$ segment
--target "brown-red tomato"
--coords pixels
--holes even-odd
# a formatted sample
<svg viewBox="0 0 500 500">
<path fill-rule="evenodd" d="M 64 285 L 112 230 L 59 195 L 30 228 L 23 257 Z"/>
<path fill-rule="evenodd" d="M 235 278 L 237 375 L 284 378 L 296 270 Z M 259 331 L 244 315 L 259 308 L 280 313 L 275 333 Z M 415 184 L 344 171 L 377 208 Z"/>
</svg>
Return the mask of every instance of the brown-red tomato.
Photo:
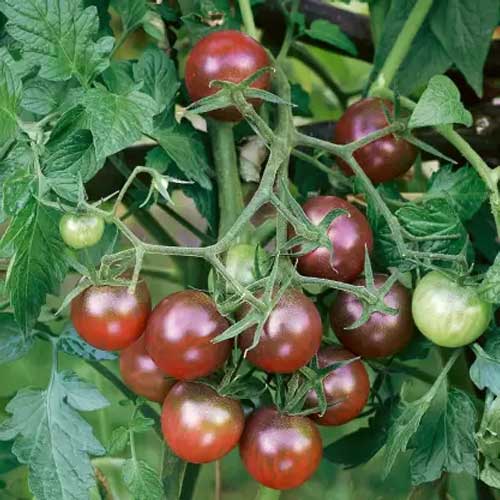
<svg viewBox="0 0 500 500">
<path fill-rule="evenodd" d="M 245 34 L 235 30 L 226 30 L 211 33 L 200 40 L 192 49 L 187 59 L 185 71 L 185 79 L 187 90 L 192 101 L 196 101 L 219 92 L 220 88 L 209 84 L 215 80 L 239 83 L 253 74 L 260 69 L 270 65 L 270 60 L 265 50 L 256 40 Z M 210 112 L 211 117 L 224 121 L 239 121 L 242 117 L 239 111 L 234 106 Z M 268 89 L 270 82 L 270 72 L 265 72 L 250 86 L 259 89 Z M 256 106 L 261 102 L 256 99 L 251 99 L 252 104 Z"/>
<path fill-rule="evenodd" d="M 247 470 L 254 479 L 267 487 L 282 490 L 298 487 L 312 476 L 318 467 L 322 457 L 322 441 L 318 430 L 313 422 L 307 417 L 286 415 L 271 407 L 264 407 L 257 410 L 248 417 L 243 434 L 240 441 L 240 455 Z"/>
<path fill-rule="evenodd" d="M 238 401 L 218 395 L 213 389 L 203 384 L 183 381 L 175 384 L 165 399 L 162 410 L 161 420 L 164 439 L 176 455 L 189 462 L 196 463 L 205 463 L 220 459 L 237 445 L 244 428 L 244 415 L 241 405 Z"/>
<path fill-rule="evenodd" d="M 413 336 L 414 326 L 411 311 L 411 297 L 409 291 L 400 283 L 396 281 L 384 298 L 385 305 L 398 310 L 398 314 L 392 315 L 379 312 L 372 313 L 367 322 L 354 329 L 346 329 L 358 320 L 362 313 L 362 304 L 354 295 L 343 292 L 339 293 L 330 311 L 330 320 L 332 328 L 343 345 L 352 352 L 365 358 L 379 358 L 393 355 L 403 350 Z M 377 273 L 374 278 L 377 289 L 386 282 L 389 276 Z M 354 282 L 355 285 L 366 286 L 365 278 L 360 278 Z"/>
<path fill-rule="evenodd" d="M 322 331 L 321 317 L 314 303 L 300 291 L 296 289 L 289 289 L 284 294 L 267 319 L 257 346 L 247 352 L 247 359 L 257 367 L 270 373 L 291 373 L 297 370 L 309 362 L 317 351 L 321 343 Z M 240 349 L 245 350 L 252 345 L 256 328 L 252 327 L 242 333 L 238 338 Z M 244 305 L 239 313 L 240 318 L 248 313 L 249 307 Z"/>
<path fill-rule="evenodd" d="M 322 380 L 327 403 L 331 405 L 322 416 L 311 415 L 318 424 L 332 426 L 339 425 L 349 422 L 360 414 L 369 397 L 370 385 L 368 374 L 362 361 L 356 360 L 344 366 L 335 369 Z M 320 368 L 325 368 L 341 361 L 346 361 L 357 357 L 356 355 L 339 346 L 327 346 L 318 351 L 318 363 Z M 306 402 L 306 407 L 313 408 L 318 405 L 318 397 L 316 391 L 310 390 Z"/>
<path fill-rule="evenodd" d="M 353 156 L 371 180 L 375 182 L 384 182 L 395 178 L 406 172 L 414 163 L 418 152 L 413 144 L 389 134 L 366 145 L 356 151 Z M 365 98 L 349 106 L 335 126 L 334 142 L 338 144 L 346 144 L 360 139 L 387 126 L 388 122 L 384 110 L 384 106 L 391 115 L 394 107 L 390 101 L 373 98 Z M 352 171 L 347 163 L 339 159 L 338 164 L 347 174 L 352 175 Z"/>
<path fill-rule="evenodd" d="M 363 271 L 365 255 L 365 247 L 371 252 L 373 245 L 373 236 L 371 228 L 365 216 L 355 206 L 343 199 L 333 196 L 315 196 L 306 201 L 302 207 L 306 215 L 314 225 L 319 225 L 326 215 L 335 209 L 345 209 L 349 214 L 337 216 L 331 223 L 328 229 L 328 236 L 333 246 L 334 254 L 332 262 L 329 250 L 324 247 L 320 247 L 298 258 L 298 270 L 303 275 L 349 282 L 356 278 Z"/>
<path fill-rule="evenodd" d="M 168 379 L 156 365 L 145 349 L 145 336 L 143 335 L 132 344 L 120 352 L 120 371 L 122 379 L 128 387 L 138 395 L 159 403 L 162 403 L 165 397 L 175 382 L 173 379 Z"/>
<path fill-rule="evenodd" d="M 146 330 L 146 349 L 157 366 L 166 374 L 177 379 L 189 380 L 208 375 L 221 367 L 230 355 L 231 347 L 231 340 L 213 344 L 212 340 L 228 328 L 229 322 L 218 312 L 215 304 L 209 296 L 199 291 L 188 290 L 171 294 L 161 301 L 154 309 L 149 318 Z"/>
<path fill-rule="evenodd" d="M 134 292 L 130 293 L 127 286 L 90 286 L 71 301 L 71 318 L 74 326 L 79 335 L 87 342 L 97 348 L 110 351 L 124 349 L 135 341 L 144 331 L 148 317 L 151 311 L 151 300 L 147 285 L 144 281 L 139 281 Z"/>
</svg>

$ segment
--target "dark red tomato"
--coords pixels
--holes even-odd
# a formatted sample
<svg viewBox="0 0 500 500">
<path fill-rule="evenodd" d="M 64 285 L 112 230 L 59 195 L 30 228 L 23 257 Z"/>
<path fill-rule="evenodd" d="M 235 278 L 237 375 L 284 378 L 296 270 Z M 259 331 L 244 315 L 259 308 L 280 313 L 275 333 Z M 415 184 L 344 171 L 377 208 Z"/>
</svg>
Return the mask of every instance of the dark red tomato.
<svg viewBox="0 0 500 500">
<path fill-rule="evenodd" d="M 193 48 L 188 57 L 185 70 L 185 80 L 187 89 L 192 102 L 215 94 L 221 89 L 216 86 L 210 86 L 210 82 L 217 80 L 239 83 L 260 69 L 270 65 L 270 60 L 265 50 L 257 41 L 245 34 L 234 30 L 214 32 L 201 39 Z M 238 121 L 243 118 L 235 106 L 211 112 L 210 116 L 223 121 Z M 270 73 L 267 72 L 255 81 L 251 86 L 258 89 L 268 89 L 270 82 Z M 251 100 L 255 107 L 260 104 L 260 100 Z"/>
<path fill-rule="evenodd" d="M 223 332 L 229 325 L 226 319 L 218 312 L 215 304 L 209 296 L 201 292 L 195 291 L 183 291 L 172 294 L 161 301 L 154 309 L 149 319 L 146 330 L 146 349 L 158 367 L 166 374 L 177 379 L 188 380 L 208 375 L 222 366 L 229 356 L 232 345 L 230 340 L 219 343 L 212 343 L 213 339 Z"/>
<path fill-rule="evenodd" d="M 354 157 L 371 180 L 375 182 L 384 182 L 395 178 L 406 172 L 415 161 L 417 154 L 416 148 L 410 143 L 393 135 L 387 135 L 361 148 L 354 153 Z M 384 112 L 383 104 L 391 115 L 394 107 L 390 101 L 372 98 L 367 98 L 350 105 L 335 126 L 334 142 L 338 144 L 346 144 L 362 138 L 369 134 L 388 126 L 388 122 Z M 348 175 L 353 175 L 352 171 L 348 164 L 339 159 L 338 164 Z"/>
<path fill-rule="evenodd" d="M 85 341 L 97 348 L 110 351 L 124 349 L 135 341 L 144 331 L 151 309 L 151 300 L 147 285 L 144 281 L 139 281 L 134 292 L 130 293 L 127 286 L 91 286 L 74 298 L 71 304 L 71 319 L 76 330 Z"/>
<path fill-rule="evenodd" d="M 354 295 L 340 292 L 330 311 L 330 322 L 335 333 L 344 346 L 352 352 L 366 358 L 379 358 L 393 355 L 401 351 L 411 340 L 414 330 L 414 326 L 411 313 L 411 297 L 409 291 L 397 281 L 389 291 L 384 300 L 387 306 L 394 308 L 399 311 L 396 315 L 392 315 L 376 312 L 371 315 L 367 322 L 357 328 L 351 330 L 345 329 L 358 320 L 362 313 L 362 304 Z M 377 289 L 384 284 L 389 276 L 377 273 L 374 277 Z M 364 278 L 355 280 L 354 284 L 364 286 L 366 282 Z"/>
<path fill-rule="evenodd" d="M 318 196 L 308 199 L 302 207 L 306 215 L 314 225 L 319 225 L 326 215 L 334 209 L 345 209 L 350 215 L 342 215 L 334 219 L 328 228 L 328 235 L 333 245 L 334 251 L 333 263 L 329 251 L 326 247 L 320 247 L 298 258 L 298 270 L 303 275 L 349 282 L 356 278 L 363 271 L 365 256 L 365 245 L 371 252 L 373 245 L 373 234 L 366 217 L 354 206 L 345 200 L 334 196 Z"/>
<path fill-rule="evenodd" d="M 323 385 L 327 402 L 331 406 L 322 417 L 313 414 L 312 418 L 319 424 L 332 426 L 346 423 L 359 416 L 369 397 L 370 384 L 366 368 L 360 360 L 356 360 L 342 367 L 333 370 L 323 380 Z M 329 346 L 321 349 L 318 353 L 318 361 L 321 368 L 327 367 L 337 362 L 352 359 L 357 356 L 340 346 Z M 306 402 L 307 407 L 312 408 L 318 405 L 317 393 L 313 390 L 308 395 Z"/>
<path fill-rule="evenodd" d="M 175 382 L 173 379 L 167 379 L 163 373 L 159 369 L 145 350 L 145 336 L 143 335 L 120 353 L 120 371 L 122 379 L 128 387 L 138 395 L 159 403 L 163 402 L 168 392 Z"/>
<path fill-rule="evenodd" d="M 170 391 L 164 401 L 161 418 L 163 435 L 166 442 L 171 448 L 175 454 L 184 460 L 194 463 L 206 463 L 220 459 L 235 447 L 239 442 L 244 426 L 244 415 L 241 405 L 238 401 L 218 395 L 213 389 L 203 384 L 188 382 L 178 382 Z"/>
<path fill-rule="evenodd" d="M 247 353 L 247 359 L 257 367 L 271 373 L 292 373 L 309 362 L 320 347 L 322 333 L 322 324 L 320 315 L 313 302 L 298 290 L 292 289 L 286 291 L 267 319 L 258 345 Z M 242 350 L 249 348 L 252 344 L 255 332 L 255 326 L 244 331 L 238 338 L 239 345 Z M 248 313 L 249 307 L 244 305 L 239 313 L 240 317 Z"/>
<path fill-rule="evenodd" d="M 313 422 L 307 417 L 285 415 L 270 407 L 265 407 L 256 410 L 247 420 L 243 434 L 240 441 L 240 454 L 245 467 L 253 478 L 260 483 L 268 487 L 280 490 L 292 489 L 299 486 L 310 478 L 319 466 L 322 456 L 322 441 L 318 430 Z"/>
</svg>

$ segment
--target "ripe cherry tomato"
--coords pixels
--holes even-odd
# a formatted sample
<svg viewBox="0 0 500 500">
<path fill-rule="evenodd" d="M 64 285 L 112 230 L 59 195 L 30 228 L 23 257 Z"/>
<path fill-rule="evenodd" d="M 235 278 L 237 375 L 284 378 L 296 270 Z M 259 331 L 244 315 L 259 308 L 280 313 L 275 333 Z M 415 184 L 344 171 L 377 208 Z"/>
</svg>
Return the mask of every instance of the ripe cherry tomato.
<svg viewBox="0 0 500 500">
<path fill-rule="evenodd" d="M 395 178 L 406 172 L 413 164 L 417 155 L 417 149 L 410 143 L 393 135 L 387 135 L 359 149 L 354 153 L 354 157 L 371 180 L 375 182 L 384 182 Z M 362 138 L 389 125 L 384 111 L 384 105 L 389 113 L 393 114 L 393 104 L 389 101 L 372 98 L 367 98 L 355 103 L 348 108 L 336 124 L 334 135 L 334 142 L 338 144 L 346 144 Z M 338 164 L 348 175 L 353 175 L 352 171 L 348 164 L 339 159 Z"/>
<path fill-rule="evenodd" d="M 258 345 L 247 353 L 247 359 L 257 367 L 271 373 L 291 373 L 299 369 L 310 361 L 319 348 L 321 342 L 322 332 L 321 317 L 313 302 L 298 290 L 292 289 L 286 291 L 266 321 Z M 251 327 L 242 333 L 238 338 L 239 346 L 243 351 L 252 345 L 256 327 Z M 244 305 L 238 315 L 242 317 L 248 313 L 249 307 Z"/>
<path fill-rule="evenodd" d="M 165 374 L 178 379 L 187 380 L 205 376 L 210 374 L 222 366 L 229 356 L 231 349 L 231 340 L 212 344 L 212 340 L 228 328 L 229 324 L 225 318 L 218 312 L 215 304 L 209 296 L 201 292 L 189 290 L 175 293 L 170 295 L 161 301 L 154 309 L 148 321 L 146 332 L 146 349 L 156 364 Z"/>
<path fill-rule="evenodd" d="M 354 295 L 342 292 L 337 297 L 330 311 L 330 322 L 335 333 L 344 346 L 353 353 L 368 358 L 376 358 L 390 356 L 400 352 L 408 344 L 412 337 L 414 329 L 411 313 L 411 297 L 407 289 L 397 281 L 385 296 L 384 301 L 387 306 L 400 310 L 397 314 L 393 315 L 376 312 L 371 315 L 367 322 L 355 329 L 347 329 L 362 315 L 362 304 Z M 375 286 L 378 288 L 384 284 L 389 276 L 381 274 L 374 275 Z M 366 286 L 365 278 L 355 280 L 354 285 Z"/>
<path fill-rule="evenodd" d="M 128 387 L 138 395 L 159 403 L 163 402 L 167 394 L 175 382 L 173 379 L 167 379 L 165 376 L 155 364 L 145 349 L 145 336 L 143 335 L 129 346 L 120 352 L 120 371 L 122 379 Z"/>
<path fill-rule="evenodd" d="M 247 420 L 243 434 L 240 441 L 240 454 L 245 467 L 253 478 L 260 483 L 271 488 L 282 490 L 298 487 L 312 476 L 318 467 L 322 457 L 322 443 L 320 435 L 315 425 L 309 418 L 300 416 L 290 416 L 282 414 L 275 408 L 265 407 L 256 410 Z"/>
<path fill-rule="evenodd" d="M 213 389 L 203 384 L 188 382 L 177 382 L 170 391 L 164 401 L 161 418 L 163 435 L 166 442 L 179 457 L 189 462 L 196 463 L 206 463 L 220 459 L 235 447 L 240 439 L 244 426 L 244 415 L 241 405 L 238 401 L 218 395 Z"/>
<path fill-rule="evenodd" d="M 91 286 L 74 298 L 71 304 L 71 319 L 76 330 L 85 341 L 97 348 L 110 351 L 124 349 L 135 341 L 144 331 L 148 317 L 151 311 L 151 301 L 148 287 L 144 281 L 139 281 L 133 293 L 128 292 L 128 286 Z"/>
<path fill-rule="evenodd" d="M 258 70 L 270 65 L 270 60 L 265 50 L 257 41 L 245 34 L 234 30 L 213 32 L 202 39 L 193 47 L 187 60 L 185 72 L 185 80 L 188 92 L 192 101 L 196 101 L 219 92 L 220 88 L 210 84 L 213 80 L 227 81 L 239 83 L 253 74 Z M 223 121 L 240 121 L 242 117 L 239 111 L 234 106 L 210 112 L 210 116 Z M 270 82 L 270 75 L 268 71 L 254 82 L 250 87 L 260 89 L 268 89 Z M 256 107 L 260 104 L 260 100 L 254 99 L 249 101 Z"/>
<path fill-rule="evenodd" d="M 331 426 L 345 424 L 357 417 L 364 407 L 369 397 L 370 383 L 365 366 L 360 360 L 356 360 L 329 373 L 323 380 L 323 385 L 327 402 L 330 406 L 323 416 L 313 415 L 312 417 L 318 424 Z M 356 358 L 356 355 L 339 346 L 328 346 L 321 349 L 318 353 L 318 361 L 320 368 L 325 368 L 337 362 Z M 317 393 L 313 389 L 308 395 L 306 402 L 307 407 L 312 408 L 318 405 Z"/>
<path fill-rule="evenodd" d="M 61 236 L 64 242 L 69 246 L 76 249 L 80 249 L 93 246 L 99 242 L 104 232 L 105 226 L 103 218 L 92 214 L 80 215 L 66 213 L 62 217 L 59 226 Z"/>
<path fill-rule="evenodd" d="M 308 200 L 302 207 L 306 215 L 314 225 L 319 225 L 326 215 L 334 209 L 345 209 L 349 215 L 342 215 L 334 219 L 328 228 L 328 235 L 333 245 L 334 253 L 333 263 L 329 251 L 326 247 L 320 247 L 298 258 L 298 270 L 303 275 L 342 281 L 352 281 L 363 271 L 365 256 L 365 245 L 371 252 L 373 245 L 373 234 L 366 218 L 357 208 L 345 200 L 334 196 L 316 196 Z"/>
<path fill-rule="evenodd" d="M 415 322 L 419 330 L 435 344 L 446 347 L 461 347 L 474 341 L 484 333 L 492 316 L 492 306 L 481 299 L 474 287 L 460 285 L 441 273 L 432 271 L 422 278 L 415 289 L 412 302 L 412 311 Z"/>
</svg>

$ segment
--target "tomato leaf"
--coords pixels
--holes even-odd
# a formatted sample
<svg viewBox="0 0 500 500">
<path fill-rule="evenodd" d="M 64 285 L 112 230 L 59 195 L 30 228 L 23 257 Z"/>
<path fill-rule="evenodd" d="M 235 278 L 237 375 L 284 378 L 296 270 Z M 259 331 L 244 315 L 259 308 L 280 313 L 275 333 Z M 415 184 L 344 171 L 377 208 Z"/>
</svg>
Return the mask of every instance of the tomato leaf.
<svg viewBox="0 0 500 500">
<path fill-rule="evenodd" d="M 40 66 L 39 76 L 48 80 L 58 81 L 67 80 L 74 76 L 85 83 L 104 70 L 109 65 L 109 56 L 115 40 L 111 37 L 104 37 L 94 42 L 99 25 L 97 10 L 94 6 L 83 9 L 79 0 L 67 0 L 63 3 L 53 0 L 28 0 L 21 4 L 16 0 L 3 0 L 0 4 L 0 10 L 8 17 L 7 29 L 10 35 L 23 45 L 23 59 L 29 62 L 32 67 Z"/>
<path fill-rule="evenodd" d="M 447 393 L 447 398 L 436 398 L 433 402 L 432 408 L 424 417 L 412 442 L 413 451 L 410 462 L 412 484 L 416 485 L 435 480 L 439 478 L 443 472 L 461 473 L 466 472 L 474 476 L 478 475 L 477 447 L 474 439 L 474 435 L 477 418 L 476 412 L 473 402 L 467 394 L 457 389 L 453 389 Z"/>
<path fill-rule="evenodd" d="M 19 462 L 28 465 L 30 488 L 38 500 L 51 500 L 69 498 L 77 500 L 86 500 L 89 494 L 89 490 L 95 483 L 94 474 L 89 455 L 103 455 L 105 450 L 93 435 L 91 426 L 80 416 L 76 410 L 90 411 L 100 409 L 107 405 L 106 401 L 95 388 L 77 378 L 76 374 L 55 372 L 47 390 L 21 389 L 5 408 L 12 416 L 0 425 L 0 440 L 8 440 L 15 439 L 12 450 Z"/>
<path fill-rule="evenodd" d="M 483 92 L 483 68 L 490 46 L 493 31 L 498 23 L 498 2 L 487 0 L 462 0 L 458 2 L 451 0 L 443 0 L 435 3 L 429 17 L 430 24 L 434 33 L 458 69 L 462 72 L 470 86 L 474 89 L 477 95 L 481 96 Z"/>
<path fill-rule="evenodd" d="M 64 353 L 91 361 L 102 361 L 115 360 L 117 357 L 115 353 L 98 349 L 92 346 L 86 342 L 78 335 L 73 327 L 70 327 L 65 330 L 65 333 L 58 338 L 58 349 Z"/>
<path fill-rule="evenodd" d="M 130 32 L 141 25 L 148 11 L 146 0 L 112 0 L 111 5 L 121 17 L 124 32 Z"/>
<path fill-rule="evenodd" d="M 424 91 L 411 115 L 408 125 L 410 128 L 414 128 L 450 124 L 463 124 L 467 126 L 471 126 L 473 121 L 471 113 L 465 109 L 460 100 L 460 93 L 458 89 L 451 79 L 444 75 L 437 75 L 431 78 L 425 91 Z"/>
<path fill-rule="evenodd" d="M 155 101 L 149 96 L 141 92 L 134 91 L 125 96 L 112 93 L 100 87 L 86 91 L 82 103 L 85 107 L 87 118 L 88 127 L 92 133 L 97 158 L 105 158 L 125 148 L 141 138 L 142 133 L 150 132 L 153 128 L 153 116 L 158 112 L 158 107 Z"/>
<path fill-rule="evenodd" d="M 308 36 L 316 40 L 322 41 L 339 48 L 354 56 L 357 55 L 357 50 L 355 45 L 347 35 L 341 31 L 341 29 L 336 25 L 324 19 L 319 19 L 312 22 L 309 28 L 304 31 Z"/>
<path fill-rule="evenodd" d="M 110 441 L 108 448 L 108 453 L 111 455 L 115 455 L 120 453 L 124 451 L 127 446 L 129 442 L 130 435 L 129 430 L 127 427 L 120 426 L 120 427 L 114 429 L 111 434 Z"/>
<path fill-rule="evenodd" d="M 29 352 L 33 345 L 33 336 L 25 336 L 17 324 L 12 314 L 8 313 L 0 313 L 0 365 L 6 363 L 17 360 Z"/>
<path fill-rule="evenodd" d="M 482 298 L 487 301 L 491 303 L 496 304 L 500 303 L 500 252 L 496 257 L 494 262 L 487 272 L 482 282 L 479 287 L 479 293 Z"/>
<path fill-rule="evenodd" d="M 17 118 L 18 109 L 21 101 L 22 89 L 22 84 L 20 79 L 11 67 L 2 56 L 3 50 L 0 54 L 0 140 L 0 144 L 8 143 L 15 138 L 18 129 Z"/>
<path fill-rule="evenodd" d="M 29 332 L 37 319 L 47 294 L 55 292 L 57 288 L 64 278 L 67 270 L 67 263 L 64 257 L 64 246 L 58 230 L 58 213 L 53 209 L 40 204 L 33 197 L 20 212 L 12 220 L 10 225 L 0 241 L 0 250 L 8 247 L 14 252 L 10 262 L 6 285 L 15 314 L 16 320 L 24 332 Z"/>
<path fill-rule="evenodd" d="M 487 392 L 484 411 L 480 427 L 476 436 L 479 449 L 484 458 L 483 467 L 480 475 L 480 479 L 487 484 L 496 488 L 500 487 L 500 399 Z"/>
<path fill-rule="evenodd" d="M 441 166 L 431 177 L 428 190 L 424 195 L 427 199 L 439 197 L 445 198 L 450 201 L 462 221 L 466 221 L 472 218 L 486 199 L 488 193 L 485 185 L 475 170 L 469 166 L 464 166 L 454 171 L 450 165 Z"/>
<path fill-rule="evenodd" d="M 156 471 L 146 463 L 142 461 L 133 459 L 128 459 L 125 463 L 122 469 L 122 477 L 127 487 L 135 500 L 149 500 L 163 497 L 162 484 Z"/>
<path fill-rule="evenodd" d="M 36 180 L 33 174 L 23 169 L 15 171 L 8 177 L 4 180 L 2 188 L 2 199 L 3 209 L 6 214 L 13 216 L 19 213 L 30 199 L 31 195 L 31 190 Z"/>
<path fill-rule="evenodd" d="M 69 89 L 68 82 L 53 82 L 36 77 L 30 80 L 24 84 L 21 106 L 25 109 L 40 116 L 44 116 L 56 110 L 64 99 L 66 93 Z"/>
<path fill-rule="evenodd" d="M 500 396 L 500 341 L 497 335 L 489 335 L 484 350 L 480 345 L 476 343 L 472 346 L 476 359 L 470 368 L 470 378 L 480 390 L 488 389 L 497 396 Z"/>
</svg>

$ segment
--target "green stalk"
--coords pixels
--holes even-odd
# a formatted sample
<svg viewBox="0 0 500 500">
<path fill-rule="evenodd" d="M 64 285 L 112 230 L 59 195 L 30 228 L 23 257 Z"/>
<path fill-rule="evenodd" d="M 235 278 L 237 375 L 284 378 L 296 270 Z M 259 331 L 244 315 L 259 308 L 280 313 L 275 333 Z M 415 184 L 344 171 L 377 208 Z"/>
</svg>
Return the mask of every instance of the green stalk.
<svg viewBox="0 0 500 500">
<path fill-rule="evenodd" d="M 433 4 L 433 0 L 417 0 L 394 44 L 377 78 L 371 87 L 370 92 L 377 88 L 389 87 L 402 63 L 407 55 L 413 41 Z"/>
<path fill-rule="evenodd" d="M 255 500 L 277 500 L 280 498 L 281 494 L 281 490 L 277 490 L 268 488 L 262 485 L 260 485 L 255 498 Z"/>
<path fill-rule="evenodd" d="M 239 4 L 240 10 L 245 28 L 245 30 L 249 36 L 254 37 L 252 38 L 257 38 L 257 31 L 254 20 L 253 15 L 251 8 L 250 0 L 239 0 Z"/>
<path fill-rule="evenodd" d="M 238 162 L 234 142 L 233 125 L 229 123 L 209 121 L 209 132 L 211 140 L 218 188 L 219 208 L 219 237 L 224 236 L 233 225 L 243 211 L 244 205 L 242 189 L 238 169 Z M 243 233 L 239 238 L 244 239 Z"/>
</svg>

